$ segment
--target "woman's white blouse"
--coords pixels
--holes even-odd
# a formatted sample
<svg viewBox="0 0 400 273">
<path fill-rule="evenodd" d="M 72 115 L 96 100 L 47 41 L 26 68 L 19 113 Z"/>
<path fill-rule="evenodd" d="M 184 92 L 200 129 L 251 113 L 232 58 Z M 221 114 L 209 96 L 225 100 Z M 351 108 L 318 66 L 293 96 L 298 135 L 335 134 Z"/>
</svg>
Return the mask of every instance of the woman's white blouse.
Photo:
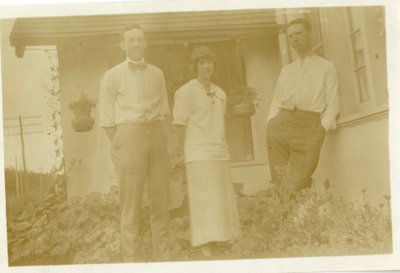
<svg viewBox="0 0 400 273">
<path fill-rule="evenodd" d="M 192 79 L 176 91 L 173 110 L 173 123 L 176 125 L 182 125 L 186 126 L 185 133 L 184 153 L 186 162 L 201 160 L 229 160 L 229 151 L 225 135 L 225 124 L 226 96 L 224 91 L 216 85 L 212 84 L 210 94 L 206 91 L 197 79 Z"/>
</svg>

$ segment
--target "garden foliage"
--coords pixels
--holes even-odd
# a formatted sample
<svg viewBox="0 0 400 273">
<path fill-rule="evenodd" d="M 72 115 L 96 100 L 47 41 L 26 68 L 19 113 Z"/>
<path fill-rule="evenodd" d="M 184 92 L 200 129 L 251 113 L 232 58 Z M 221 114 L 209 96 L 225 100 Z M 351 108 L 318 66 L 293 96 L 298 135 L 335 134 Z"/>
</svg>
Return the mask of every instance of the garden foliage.
<svg viewBox="0 0 400 273">
<path fill-rule="evenodd" d="M 242 231 L 240 236 L 227 244 L 216 245 L 216 259 L 283 257 L 374 254 L 391 252 L 392 238 L 389 202 L 375 205 L 365 202 L 361 204 L 346 202 L 335 196 L 329 181 L 325 181 L 323 191 L 317 191 L 315 186 L 294 194 L 284 185 L 274 187 L 251 196 L 245 196 L 238 192 L 238 204 Z M 36 204 L 30 203 L 20 210 L 7 215 L 9 258 L 10 265 L 61 264 L 82 263 L 98 263 L 119 262 L 119 215 L 118 190 L 114 185 L 108 194 L 93 193 L 88 196 L 67 200 L 62 192 L 53 192 L 43 202 Z M 189 225 L 187 209 L 178 208 L 171 212 L 170 228 L 171 246 L 174 260 L 187 260 L 200 259 L 199 250 L 190 247 Z M 151 261 L 151 234 L 148 217 L 147 209 L 143 209 L 141 234 L 143 240 L 142 261 Z"/>
<path fill-rule="evenodd" d="M 328 188 L 330 182 L 326 182 L 325 192 L 319 193 L 314 187 L 301 191 L 286 201 L 282 196 L 282 189 L 278 187 L 260 192 L 255 196 L 250 197 L 242 196 L 238 198 L 242 229 L 242 235 L 234 241 L 230 254 L 236 257 L 248 258 L 261 257 L 273 257 L 347 255 L 357 255 L 377 253 L 391 253 L 392 238 L 390 217 L 383 204 L 373 205 L 368 203 L 358 204 L 346 202 L 340 198 L 335 198 Z"/>
</svg>

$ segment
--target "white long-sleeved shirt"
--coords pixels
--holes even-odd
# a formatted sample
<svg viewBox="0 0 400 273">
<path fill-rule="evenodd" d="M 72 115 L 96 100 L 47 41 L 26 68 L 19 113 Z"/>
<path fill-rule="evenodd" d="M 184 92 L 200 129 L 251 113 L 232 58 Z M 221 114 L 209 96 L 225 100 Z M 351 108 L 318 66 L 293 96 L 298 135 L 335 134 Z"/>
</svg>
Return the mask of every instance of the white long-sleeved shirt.
<svg viewBox="0 0 400 273">
<path fill-rule="evenodd" d="M 102 79 L 100 88 L 99 101 L 99 106 L 100 114 L 99 123 L 100 127 L 111 127 L 119 124 L 133 122 L 145 122 L 164 119 L 165 115 L 170 115 L 167 93 L 164 76 L 162 71 L 151 64 L 147 64 L 144 69 L 140 69 L 132 70 L 128 65 L 128 60 L 126 60 L 106 72 Z"/>
<path fill-rule="evenodd" d="M 280 109 L 297 109 L 318 112 L 321 114 L 321 124 L 326 131 L 336 128 L 336 119 L 339 109 L 338 95 L 337 92 L 338 84 L 336 70 L 333 64 L 325 59 L 316 55 L 311 55 L 302 60 L 298 59 L 292 63 L 284 66 L 279 76 L 270 109 L 268 120 L 272 118 L 278 113 Z"/>
</svg>

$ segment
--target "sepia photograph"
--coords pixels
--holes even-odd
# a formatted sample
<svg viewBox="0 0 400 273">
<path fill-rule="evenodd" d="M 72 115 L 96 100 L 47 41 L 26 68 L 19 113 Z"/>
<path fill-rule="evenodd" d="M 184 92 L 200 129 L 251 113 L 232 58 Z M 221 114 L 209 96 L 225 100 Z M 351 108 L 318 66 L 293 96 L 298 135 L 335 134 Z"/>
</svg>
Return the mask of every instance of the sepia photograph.
<svg viewBox="0 0 400 273">
<path fill-rule="evenodd" d="M 309 5 L 299 1 L 295 4 L 233 5 L 194 0 L 193 8 L 187 3 L 179 9 L 179 1 L 158 1 L 159 6 L 131 1 L 118 3 L 74 4 L 71 13 L 29 13 L 1 18 L 1 61 L 4 182 L 1 190 L 4 207 L 4 258 L 7 270 L 51 266 L 102 265 L 129 266 L 152 264 L 167 268 L 180 263 L 198 264 L 271 262 L 277 265 L 289 261 L 292 271 L 297 270 L 293 260 L 305 258 L 311 263 L 323 257 L 336 266 L 320 268 L 327 270 L 341 268 L 396 269 L 394 257 L 398 256 L 398 229 L 395 216 L 398 193 L 393 191 L 394 164 L 389 132 L 395 134 L 388 111 L 393 106 L 388 74 L 393 66 L 399 67 L 399 56 L 391 56 L 388 40 L 390 6 L 381 0 L 359 5 L 331 1 L 336 5 Z M 339 265 L 332 259 L 353 257 L 372 263 Z"/>
</svg>

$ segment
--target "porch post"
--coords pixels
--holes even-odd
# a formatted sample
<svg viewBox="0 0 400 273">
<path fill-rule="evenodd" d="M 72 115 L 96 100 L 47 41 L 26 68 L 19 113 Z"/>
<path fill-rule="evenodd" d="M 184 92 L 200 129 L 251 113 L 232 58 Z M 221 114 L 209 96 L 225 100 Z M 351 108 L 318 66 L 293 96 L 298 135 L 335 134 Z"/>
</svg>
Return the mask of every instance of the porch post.
<svg viewBox="0 0 400 273">
<path fill-rule="evenodd" d="M 276 9 L 276 24 L 280 26 L 279 31 L 278 38 L 280 51 L 281 61 L 281 65 L 283 66 L 291 62 L 290 49 L 285 31 L 286 18 L 285 13 L 285 9 Z"/>
</svg>

